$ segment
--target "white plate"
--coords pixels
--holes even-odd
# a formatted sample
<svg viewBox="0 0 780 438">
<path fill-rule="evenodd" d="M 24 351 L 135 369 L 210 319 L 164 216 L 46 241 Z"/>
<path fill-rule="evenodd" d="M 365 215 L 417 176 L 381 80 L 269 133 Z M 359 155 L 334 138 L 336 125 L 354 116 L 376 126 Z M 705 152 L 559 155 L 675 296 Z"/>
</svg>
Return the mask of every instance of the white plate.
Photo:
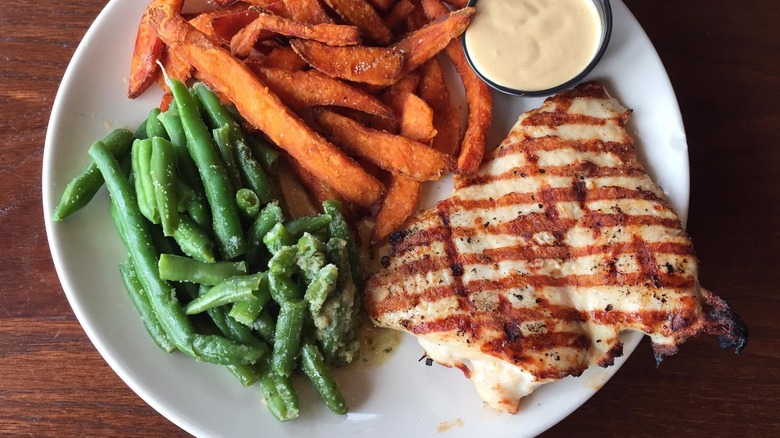
<svg viewBox="0 0 780 438">
<path fill-rule="evenodd" d="M 625 356 L 609 369 L 594 368 L 579 377 L 544 386 L 525 400 L 519 415 L 498 414 L 483 406 L 469 381 L 459 371 L 417 362 L 422 350 L 411 337 L 405 337 L 396 354 L 383 367 L 338 373 L 351 409 L 347 416 L 332 415 L 305 383 L 300 381 L 302 413 L 300 420 L 282 425 L 273 419 L 262 403 L 259 388 L 243 388 L 224 368 L 196 362 L 180 354 L 165 355 L 151 342 L 122 287 L 116 268 L 126 254 L 111 225 L 106 192 L 102 191 L 84 211 L 56 224 L 49 219 L 66 183 L 88 163 L 87 148 L 115 127 L 135 128 L 159 101 L 160 93 L 153 91 L 134 101 L 125 98 L 126 80 L 136 27 L 146 1 L 112 0 L 87 32 L 65 74 L 53 108 L 45 145 L 42 183 L 45 221 L 53 259 L 67 298 L 86 333 L 110 366 L 134 391 L 161 414 L 196 436 L 338 437 L 370 432 L 374 437 L 419 436 L 469 436 L 514 437 L 540 434 L 580 406 L 611 377 L 642 337 L 635 334 L 625 337 Z M 610 48 L 590 78 L 604 80 L 612 94 L 635 112 L 629 129 L 636 139 L 641 157 L 684 220 L 687 215 L 689 186 L 686 138 L 676 98 L 662 64 L 643 30 L 621 1 L 613 0 L 614 28 Z M 521 112 L 539 105 L 542 99 L 520 99 L 497 94 L 491 145 L 501 140 Z M 427 202 L 449 194 L 449 183 L 433 186 Z M 636 360 L 654 360 L 647 356 Z"/>
</svg>

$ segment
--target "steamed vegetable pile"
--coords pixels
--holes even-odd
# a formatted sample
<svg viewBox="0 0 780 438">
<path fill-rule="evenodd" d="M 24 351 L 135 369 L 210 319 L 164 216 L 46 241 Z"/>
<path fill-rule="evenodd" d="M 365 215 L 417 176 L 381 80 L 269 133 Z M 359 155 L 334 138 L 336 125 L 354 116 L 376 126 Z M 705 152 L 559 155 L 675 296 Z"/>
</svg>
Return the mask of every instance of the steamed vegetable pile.
<svg viewBox="0 0 780 438">
<path fill-rule="evenodd" d="M 168 79 L 176 103 L 163 113 L 156 107 L 135 133 L 120 128 L 90 147 L 91 164 L 67 186 L 53 217 L 59 221 L 85 206 L 104 183 L 110 195 L 112 219 L 129 255 L 118 269 L 128 293 L 153 341 L 166 352 L 177 350 L 200 361 L 224 365 L 245 387 L 259 382 L 269 409 L 282 422 L 299 417 L 298 400 L 289 380 L 297 371 L 308 377 L 328 407 L 339 415 L 347 412 L 347 405 L 332 374 L 332 368 L 351 362 L 360 353 L 356 332 L 360 317 L 358 286 L 362 280 L 355 239 L 337 201 L 325 201 L 322 215 L 286 218 L 273 181 L 277 151 L 241 128 L 240 116 L 224 105 L 206 85 L 196 84 L 190 89 L 180 81 Z"/>
</svg>

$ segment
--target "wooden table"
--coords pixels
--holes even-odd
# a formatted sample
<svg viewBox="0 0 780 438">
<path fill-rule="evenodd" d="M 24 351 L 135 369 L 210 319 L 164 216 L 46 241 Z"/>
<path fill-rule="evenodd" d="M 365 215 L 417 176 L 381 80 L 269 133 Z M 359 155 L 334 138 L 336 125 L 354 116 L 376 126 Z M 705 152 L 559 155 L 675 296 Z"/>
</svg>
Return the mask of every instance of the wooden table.
<svg viewBox="0 0 780 438">
<path fill-rule="evenodd" d="M 780 319 L 778 303 L 780 299 L 780 118 L 780 11 L 774 0 L 748 0 L 739 2 L 632 0 L 626 2 L 652 39 L 671 77 L 684 116 L 690 149 L 692 184 L 689 231 L 697 247 L 703 283 L 729 300 L 750 326 L 751 342 L 741 357 L 718 350 L 712 338 L 691 340 L 657 370 L 646 339 L 616 376 L 584 406 L 548 432 L 547 436 L 780 436 Z M 63 73 L 80 39 L 106 2 L 51 0 L 45 3 L 19 0 L 0 1 L 0 227 L 4 241 L 0 269 L 0 435 L 72 436 L 137 435 L 185 435 L 181 430 L 150 408 L 115 375 L 88 340 L 66 300 L 53 267 L 44 229 L 41 202 L 41 171 L 44 140 L 50 109 Z"/>
</svg>

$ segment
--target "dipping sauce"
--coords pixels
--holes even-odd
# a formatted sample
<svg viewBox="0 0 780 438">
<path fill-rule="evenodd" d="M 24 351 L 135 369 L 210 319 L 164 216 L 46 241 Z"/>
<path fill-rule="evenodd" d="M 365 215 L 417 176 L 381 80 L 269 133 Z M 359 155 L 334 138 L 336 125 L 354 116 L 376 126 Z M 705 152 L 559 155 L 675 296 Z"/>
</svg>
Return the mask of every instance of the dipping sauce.
<svg viewBox="0 0 780 438">
<path fill-rule="evenodd" d="M 464 37 L 466 48 L 473 65 L 485 78 L 501 86 L 517 90 L 532 91 L 546 90 L 560 85 L 572 79 L 585 69 L 599 50 L 602 33 L 601 19 L 593 0 L 479 0 L 476 4 L 477 12 Z"/>
</svg>

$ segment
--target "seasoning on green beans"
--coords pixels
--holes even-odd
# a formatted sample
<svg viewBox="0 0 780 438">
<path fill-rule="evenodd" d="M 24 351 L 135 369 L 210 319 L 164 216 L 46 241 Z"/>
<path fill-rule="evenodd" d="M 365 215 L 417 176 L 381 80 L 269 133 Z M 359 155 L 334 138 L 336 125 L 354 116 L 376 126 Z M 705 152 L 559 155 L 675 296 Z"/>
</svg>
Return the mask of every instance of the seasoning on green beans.
<svg viewBox="0 0 780 438">
<path fill-rule="evenodd" d="M 243 254 L 246 250 L 243 230 L 230 183 L 225 169 L 220 160 L 214 141 L 209 132 L 197 109 L 195 100 L 190 92 L 183 83 L 175 79 L 167 78 L 166 81 L 172 92 L 178 109 L 186 136 L 188 149 L 197 166 L 205 189 L 207 200 L 210 205 L 213 218 L 213 228 L 217 245 L 223 256 L 228 260 Z"/>
<path fill-rule="evenodd" d="M 90 162 L 82 172 L 69 182 L 64 191 L 58 204 L 54 209 L 53 216 L 54 221 L 61 221 L 88 204 L 103 184 L 104 180 L 96 164 L 91 159 Z M 112 155 L 119 161 L 129 154 L 132 143 L 133 133 L 125 129 L 116 129 L 106 136 L 102 141 Z"/>
<path fill-rule="evenodd" d="M 243 131 L 237 119 L 209 88 L 201 84 L 189 89 L 183 83 L 165 78 L 174 95 L 174 104 L 165 113 L 154 107 L 134 134 L 120 129 L 90 147 L 91 165 L 71 183 L 54 214 L 57 221 L 84 206 L 104 182 L 110 194 L 110 215 L 129 256 L 120 266 L 121 279 L 150 337 L 163 351 L 179 350 L 197 360 L 222 365 L 245 387 L 259 382 L 269 411 L 281 421 L 291 421 L 300 415 L 297 395 L 289 378 L 297 370 L 306 375 L 327 406 L 335 413 L 344 414 L 348 408 L 331 369 L 356 358 L 356 328 L 361 309 L 356 284 L 361 278 L 357 265 L 355 239 L 337 202 L 325 202 L 323 214 L 289 219 L 275 197 L 279 190 L 270 179 L 279 151 Z"/>
<path fill-rule="evenodd" d="M 246 266 L 244 262 L 218 262 L 210 263 L 176 255 L 175 254 L 160 254 L 158 264 L 159 274 L 164 280 L 179 281 L 184 281 L 208 285 L 215 285 L 228 278 L 246 273 Z"/>
</svg>

